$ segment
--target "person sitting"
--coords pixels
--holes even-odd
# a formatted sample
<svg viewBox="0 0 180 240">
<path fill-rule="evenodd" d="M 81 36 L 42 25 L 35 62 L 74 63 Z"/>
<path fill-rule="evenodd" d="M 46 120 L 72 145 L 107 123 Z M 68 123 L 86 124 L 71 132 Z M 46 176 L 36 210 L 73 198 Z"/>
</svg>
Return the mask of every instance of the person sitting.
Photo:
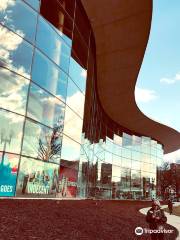
<svg viewBox="0 0 180 240">
<path fill-rule="evenodd" d="M 164 229 L 163 225 L 167 222 L 167 218 L 164 213 L 160 206 L 160 202 L 158 200 L 154 200 L 152 203 L 152 207 L 147 213 L 146 220 L 149 224 L 149 228 L 152 230 L 162 230 Z M 151 239 L 154 240 L 163 240 L 164 238 L 164 233 L 162 232 L 153 231 L 155 232 L 151 233 Z"/>
</svg>

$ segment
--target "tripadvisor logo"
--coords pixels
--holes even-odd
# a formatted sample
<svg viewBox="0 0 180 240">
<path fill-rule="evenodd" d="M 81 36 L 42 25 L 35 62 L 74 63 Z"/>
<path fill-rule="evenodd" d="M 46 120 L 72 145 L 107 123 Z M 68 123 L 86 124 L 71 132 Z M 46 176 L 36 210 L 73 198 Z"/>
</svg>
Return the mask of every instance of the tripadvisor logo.
<svg viewBox="0 0 180 240">
<path fill-rule="evenodd" d="M 141 227 L 136 227 L 135 230 L 135 234 L 138 235 L 142 235 L 143 233 L 143 228 Z"/>
</svg>

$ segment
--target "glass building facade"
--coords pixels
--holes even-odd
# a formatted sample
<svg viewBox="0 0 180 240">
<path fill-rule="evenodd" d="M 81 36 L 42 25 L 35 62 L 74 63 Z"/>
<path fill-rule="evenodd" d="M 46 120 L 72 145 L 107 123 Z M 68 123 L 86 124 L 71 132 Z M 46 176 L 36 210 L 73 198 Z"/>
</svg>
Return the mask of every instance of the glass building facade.
<svg viewBox="0 0 180 240">
<path fill-rule="evenodd" d="M 3 0 L 0 4 L 0 145 L 0 196 L 33 197 L 86 198 L 90 197 L 111 199 L 150 198 L 156 189 L 156 167 L 161 164 L 163 156 L 163 147 L 157 141 L 129 130 L 112 121 L 105 113 L 98 98 L 96 75 L 96 49 L 94 37 L 89 21 L 79 0 Z"/>
</svg>

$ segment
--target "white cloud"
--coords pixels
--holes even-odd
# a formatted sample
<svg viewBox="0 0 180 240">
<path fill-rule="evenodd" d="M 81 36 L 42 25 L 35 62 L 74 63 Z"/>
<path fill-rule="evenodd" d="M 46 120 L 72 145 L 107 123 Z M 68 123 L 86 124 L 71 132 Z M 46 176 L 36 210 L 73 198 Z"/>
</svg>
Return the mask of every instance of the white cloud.
<svg viewBox="0 0 180 240">
<path fill-rule="evenodd" d="M 10 6 L 12 6 L 16 4 L 17 3 L 13 0 L 1 0 L 0 3 L 0 11 L 4 11 Z"/>
<path fill-rule="evenodd" d="M 68 108 L 66 108 L 65 115 L 65 123 L 64 132 L 68 135 L 74 139 L 79 142 L 81 142 L 82 127 L 83 121 L 78 117 L 76 115 L 73 111 Z M 68 97 L 66 103 L 77 113 L 81 116 L 83 117 L 84 107 L 84 96 L 79 90 L 72 95 Z"/>
<path fill-rule="evenodd" d="M 161 78 L 160 81 L 162 83 L 171 84 L 175 83 L 175 80 L 174 79 L 166 78 Z"/>
<path fill-rule="evenodd" d="M 9 31 L 5 28 L 1 26 L 0 27 L 0 52 L 1 60 L 5 62 L 9 65 L 9 68 L 18 73 L 25 76 L 25 77 L 30 78 L 30 76 L 26 71 L 24 67 L 22 66 L 17 67 L 13 65 L 14 63 L 12 59 L 12 57 L 13 53 L 17 50 L 20 45 L 22 44 L 23 40 L 22 38 L 12 32 Z M 20 33 L 20 29 L 15 32 Z M 22 32 L 21 31 L 21 36 L 24 36 Z"/>
<path fill-rule="evenodd" d="M 175 161 L 180 160 L 180 149 L 176 151 L 171 153 L 167 154 L 164 155 L 164 161 L 173 162 L 177 162 Z"/>
<path fill-rule="evenodd" d="M 82 69 L 81 74 L 82 77 L 85 78 L 87 77 L 87 71 L 84 69 Z"/>
<path fill-rule="evenodd" d="M 160 79 L 160 83 L 171 84 L 173 84 L 179 81 L 180 81 L 180 73 L 177 73 L 174 77 L 170 78 L 166 78 L 164 77 Z"/>
<path fill-rule="evenodd" d="M 159 96 L 157 96 L 155 91 L 154 90 L 144 89 L 137 87 L 135 89 L 135 98 L 137 102 L 137 103 L 142 102 L 146 103 L 156 99 Z"/>
<path fill-rule="evenodd" d="M 1 85 L 0 86 L 0 107 L 1 107 L 18 112 L 24 114 L 25 109 L 25 103 L 27 91 L 27 86 L 29 83 L 29 81 L 22 77 L 18 75 L 13 74 L 12 72 L 3 68 L 0 68 Z"/>
<path fill-rule="evenodd" d="M 84 108 L 84 103 L 85 99 L 83 94 L 79 91 L 75 92 L 72 96 L 69 97 L 68 96 L 66 101 L 67 105 L 68 105 L 83 118 Z"/>
<path fill-rule="evenodd" d="M 175 75 L 175 79 L 176 81 L 180 80 L 180 73 L 179 73 Z"/>
</svg>

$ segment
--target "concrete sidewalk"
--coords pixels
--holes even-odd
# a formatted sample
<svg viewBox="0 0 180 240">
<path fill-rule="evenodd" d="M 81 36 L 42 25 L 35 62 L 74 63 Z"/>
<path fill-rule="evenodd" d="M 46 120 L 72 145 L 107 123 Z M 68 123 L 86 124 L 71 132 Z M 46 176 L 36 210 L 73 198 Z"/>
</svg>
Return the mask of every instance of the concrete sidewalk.
<svg viewBox="0 0 180 240">
<path fill-rule="evenodd" d="M 174 227 L 178 230 L 178 238 L 177 236 L 176 240 L 180 240 L 180 217 L 173 215 L 174 214 L 170 215 L 169 213 L 165 212 L 165 214 L 167 218 L 167 222 L 168 224 L 173 226 Z M 147 211 L 152 207 L 147 207 L 149 208 L 144 208 L 139 210 L 139 212 L 145 215 L 147 214 Z M 176 203 L 172 205 L 174 206 L 172 207 L 180 206 L 180 203 Z M 169 207 L 167 205 L 163 205 L 162 207 L 161 205 L 161 208 L 165 208 Z"/>
</svg>

